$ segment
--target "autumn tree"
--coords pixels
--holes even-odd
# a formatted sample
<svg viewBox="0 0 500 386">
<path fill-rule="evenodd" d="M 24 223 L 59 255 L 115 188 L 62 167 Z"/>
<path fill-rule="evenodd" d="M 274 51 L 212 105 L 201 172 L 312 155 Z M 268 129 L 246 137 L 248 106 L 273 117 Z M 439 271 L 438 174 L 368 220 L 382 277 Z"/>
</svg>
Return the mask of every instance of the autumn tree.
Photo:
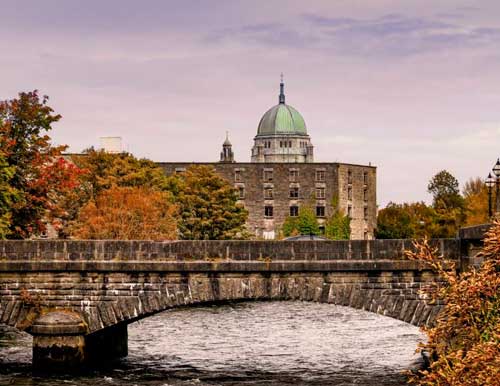
<svg viewBox="0 0 500 386">
<path fill-rule="evenodd" d="M 145 159 L 139 159 L 130 154 L 125 152 L 117 154 L 91 148 L 85 150 L 80 154 L 71 155 L 70 159 L 77 167 L 85 172 L 80 177 L 78 187 L 65 197 L 61 205 L 64 209 L 64 216 L 59 219 L 62 223 L 59 237 L 68 237 L 81 209 L 90 201 L 94 200 L 104 191 L 113 187 L 144 187 L 165 192 L 167 179 L 162 169 L 152 161 Z"/>
<path fill-rule="evenodd" d="M 489 222 L 488 213 L 488 190 L 481 178 L 477 177 L 476 178 L 472 178 L 467 181 L 464 186 L 463 191 L 467 218 L 465 224 L 467 226 L 477 225 Z"/>
<path fill-rule="evenodd" d="M 134 240 L 156 240 L 177 239 L 176 205 L 172 204 L 170 194 L 164 192 L 145 187 L 123 187 L 113 186 L 109 189 L 100 191 L 96 198 L 91 200 L 80 210 L 77 222 L 73 231 L 75 237 L 83 239 L 111 239 Z"/>
<path fill-rule="evenodd" d="M 25 93 L 20 93 L 17 99 L 0 101 L 0 147 L 2 151 L 4 175 L 8 175 L 9 185 L 14 198 L 10 202 L 9 226 L 6 237 L 13 238 L 24 238 L 41 233 L 46 229 L 45 221 L 54 218 L 59 208 L 57 204 L 62 196 L 76 187 L 78 182 L 79 169 L 65 161 L 60 155 L 66 146 L 52 146 L 50 138 L 46 133 L 51 130 L 54 123 L 60 120 L 61 116 L 54 113 L 53 109 L 48 104 L 48 96 L 40 98 L 37 91 Z"/>
<path fill-rule="evenodd" d="M 338 200 L 335 196 L 332 201 L 332 213 L 327 218 L 325 224 L 325 237 L 334 240 L 346 240 L 350 239 L 350 235 L 351 231 L 350 226 L 350 219 L 339 206 Z"/>
<path fill-rule="evenodd" d="M 419 372 L 411 381 L 422 386 L 451 386 L 466 385 L 471 386 L 498 385 L 500 377 L 500 223 L 496 222 L 486 235 L 483 249 L 479 256 L 485 260 L 480 268 L 460 273 L 440 258 L 438 250 L 431 247 L 427 241 L 416 245 L 416 252 L 406 252 L 409 258 L 424 261 L 442 277 L 444 284 L 439 287 L 430 287 L 428 295 L 432 301 L 443 303 L 444 307 L 433 326 L 425 330 L 428 336 L 427 342 L 421 345 L 421 349 L 427 352 L 431 360 L 430 368 Z"/>
<path fill-rule="evenodd" d="M 247 210 L 238 202 L 238 194 L 235 188 L 227 181 L 218 175 L 212 167 L 192 165 L 185 172 L 170 177 L 168 181 L 168 189 L 173 193 L 175 202 L 179 208 L 179 220 L 178 225 L 180 239 L 199 239 L 203 240 L 228 239 L 247 237 L 245 225 L 248 214 Z"/>
<path fill-rule="evenodd" d="M 147 159 L 138 159 L 131 154 L 124 152 L 116 154 L 107 152 L 103 150 L 96 150 L 90 148 L 83 151 L 82 154 L 72 155 L 71 159 L 78 167 L 87 171 L 83 179 L 86 194 L 91 198 L 96 197 L 102 191 L 110 188 L 114 186 L 127 187 L 150 187 L 159 190 L 165 190 L 167 179 L 161 167 L 156 164 L 152 161 Z"/>
</svg>

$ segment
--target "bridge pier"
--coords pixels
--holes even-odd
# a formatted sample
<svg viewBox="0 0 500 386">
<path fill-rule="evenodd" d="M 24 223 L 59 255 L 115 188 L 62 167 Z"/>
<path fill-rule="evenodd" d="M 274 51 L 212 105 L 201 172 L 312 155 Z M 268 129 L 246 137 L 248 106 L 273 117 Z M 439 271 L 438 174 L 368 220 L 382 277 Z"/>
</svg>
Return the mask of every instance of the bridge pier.
<svg viewBox="0 0 500 386">
<path fill-rule="evenodd" d="M 35 321 L 31 329 L 33 337 L 33 371 L 38 372 L 45 372 L 49 373 L 56 372 L 71 373 L 80 371 L 90 364 L 97 365 L 111 362 L 111 361 L 128 355 L 128 333 L 126 324 L 118 324 L 87 335 L 88 330 L 86 325 L 80 316 L 76 313 L 64 311 L 55 311 L 43 315 Z"/>
<path fill-rule="evenodd" d="M 43 372 L 71 372 L 78 371 L 83 365 L 85 361 L 85 335 L 87 328 L 79 315 L 75 313 L 60 311 L 55 311 L 43 315 L 36 320 L 31 328 L 31 332 L 33 336 L 33 367 L 34 371 Z"/>
</svg>

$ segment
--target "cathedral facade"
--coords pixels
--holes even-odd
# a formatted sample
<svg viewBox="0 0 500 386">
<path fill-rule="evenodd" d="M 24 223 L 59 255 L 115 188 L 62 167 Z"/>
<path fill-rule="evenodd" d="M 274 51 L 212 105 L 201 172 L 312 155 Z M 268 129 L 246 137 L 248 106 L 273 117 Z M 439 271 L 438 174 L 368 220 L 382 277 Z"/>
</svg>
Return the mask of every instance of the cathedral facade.
<svg viewBox="0 0 500 386">
<path fill-rule="evenodd" d="M 259 122 L 251 153 L 251 162 L 236 162 L 230 141 L 227 137 L 223 144 L 219 162 L 194 164 L 213 166 L 217 173 L 234 185 L 238 192 L 240 202 L 250 211 L 246 227 L 259 238 L 272 239 L 277 237 L 283 223 L 288 216 L 298 216 L 302 207 L 307 206 L 314 208 L 321 229 L 324 229 L 325 220 L 333 211 L 332 203 L 337 202 L 340 209 L 351 218 L 351 239 L 373 239 L 376 222 L 376 168 L 370 165 L 357 165 L 341 163 L 314 162 L 313 147 L 305 122 L 301 114 L 291 106 L 285 103 L 284 85 L 282 79 L 280 86 L 279 103 L 271 108 L 264 114 Z M 193 163 L 173 162 L 159 163 L 167 174 L 181 173 Z"/>
</svg>

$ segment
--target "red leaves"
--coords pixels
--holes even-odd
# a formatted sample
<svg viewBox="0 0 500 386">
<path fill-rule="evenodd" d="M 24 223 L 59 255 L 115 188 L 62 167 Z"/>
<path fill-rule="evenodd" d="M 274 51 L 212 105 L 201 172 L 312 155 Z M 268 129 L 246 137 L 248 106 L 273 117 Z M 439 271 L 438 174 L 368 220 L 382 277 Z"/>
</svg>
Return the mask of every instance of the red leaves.
<svg viewBox="0 0 500 386">
<path fill-rule="evenodd" d="M 55 217 L 57 210 L 57 204 L 61 195 L 75 187 L 81 174 L 80 169 L 61 158 L 61 152 L 67 147 L 63 146 L 51 146 L 50 138 L 45 132 L 51 129 L 51 125 L 62 117 L 54 114 L 52 108 L 47 105 L 48 97 L 40 98 L 36 89 L 32 92 L 18 94 L 19 98 L 0 102 L 0 146 L 8 166 L 13 168 L 14 174 L 9 182 L 10 187 L 15 190 L 16 200 L 10 207 L 10 237 L 17 238 L 25 238 L 45 230 L 45 221 Z"/>
</svg>

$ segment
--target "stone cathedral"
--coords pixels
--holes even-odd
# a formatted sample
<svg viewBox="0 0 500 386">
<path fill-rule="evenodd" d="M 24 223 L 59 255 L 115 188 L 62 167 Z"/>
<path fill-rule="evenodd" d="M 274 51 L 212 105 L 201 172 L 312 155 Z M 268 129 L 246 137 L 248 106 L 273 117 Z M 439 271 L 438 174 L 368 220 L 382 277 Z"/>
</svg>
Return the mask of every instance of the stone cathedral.
<svg viewBox="0 0 500 386">
<path fill-rule="evenodd" d="M 351 219 L 351 239 L 373 239 L 376 222 L 376 168 L 372 166 L 327 162 L 314 162 L 313 147 L 304 119 L 298 111 L 285 102 L 284 83 L 281 79 L 278 104 L 266 111 L 259 122 L 251 153 L 251 162 L 236 162 L 231 143 L 227 136 L 223 144 L 219 162 L 197 164 L 213 166 L 218 173 L 233 184 L 239 193 L 239 201 L 250 211 L 246 227 L 259 238 L 274 239 L 287 216 L 298 216 L 301 206 L 313 206 L 321 229 L 327 217 L 332 211 L 332 200 L 337 200 L 340 207 Z M 182 173 L 192 162 L 159 163 L 167 174 Z"/>
</svg>

